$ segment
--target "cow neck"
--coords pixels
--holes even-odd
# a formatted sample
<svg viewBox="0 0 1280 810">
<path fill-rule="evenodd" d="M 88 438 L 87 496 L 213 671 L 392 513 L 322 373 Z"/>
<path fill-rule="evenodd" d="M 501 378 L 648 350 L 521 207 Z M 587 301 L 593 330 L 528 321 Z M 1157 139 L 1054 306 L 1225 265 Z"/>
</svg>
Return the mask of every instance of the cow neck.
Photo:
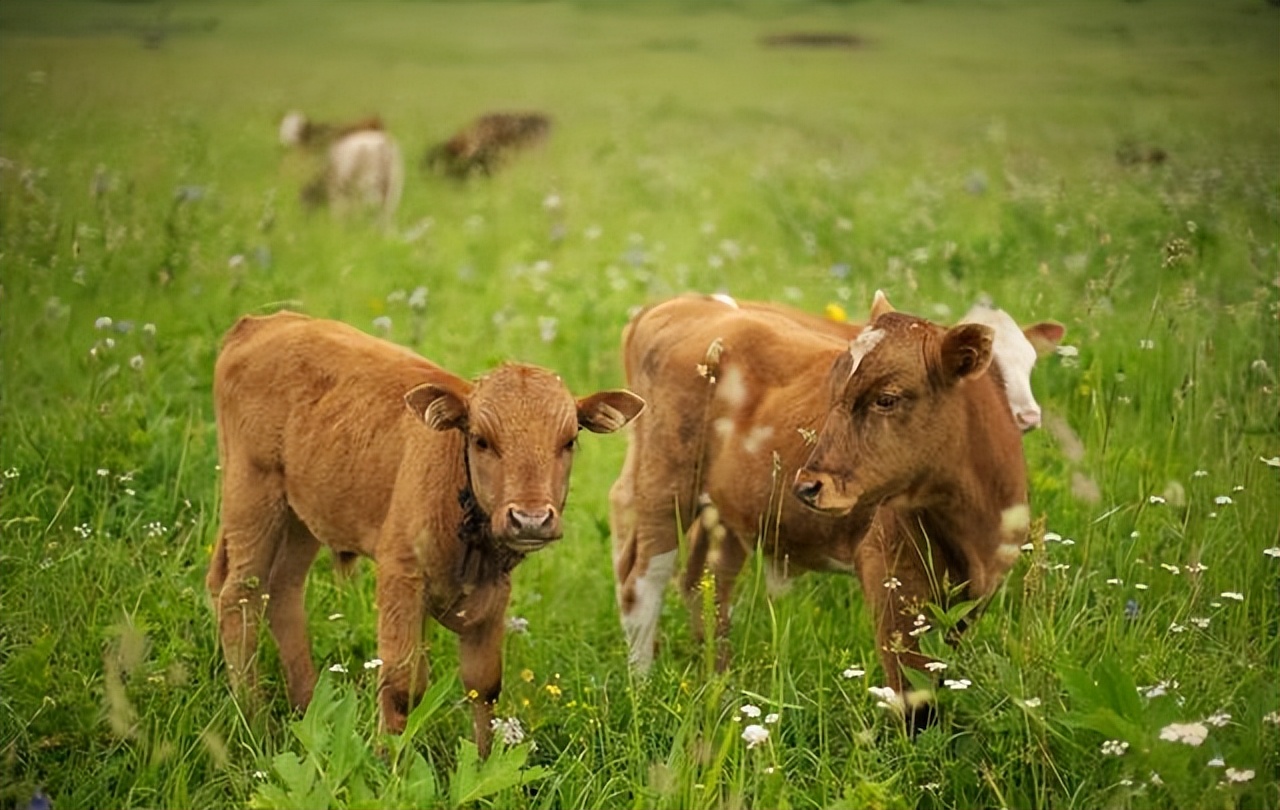
<svg viewBox="0 0 1280 810">
<path fill-rule="evenodd" d="M 473 587 L 492 582 L 507 574 L 524 559 L 525 554 L 511 549 L 493 536 L 490 517 L 479 504 L 471 484 L 470 465 L 469 458 L 464 446 L 463 454 L 464 468 L 464 483 L 457 496 L 463 514 L 458 529 L 458 538 L 463 547 L 456 575 L 464 587 Z"/>
</svg>

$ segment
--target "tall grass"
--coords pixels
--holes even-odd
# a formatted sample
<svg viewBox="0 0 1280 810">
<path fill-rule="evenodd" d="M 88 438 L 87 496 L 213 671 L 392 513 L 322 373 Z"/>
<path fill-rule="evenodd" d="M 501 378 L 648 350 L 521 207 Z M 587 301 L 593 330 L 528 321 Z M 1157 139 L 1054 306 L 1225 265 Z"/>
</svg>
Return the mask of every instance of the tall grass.
<svg viewBox="0 0 1280 810">
<path fill-rule="evenodd" d="M 25 807 L 39 788 L 59 807 L 446 804 L 471 796 L 492 806 L 775 807 L 1274 807 L 1280 804 L 1280 598 L 1280 397 L 1279 13 L 1269 4 L 1074 0 L 1068 3 L 436 4 L 5 3 L 0 9 L 0 780 L 0 802 Z M 617 338 L 632 308 L 689 289 L 788 301 L 816 312 L 833 302 L 861 319 L 878 287 L 901 309 L 948 321 L 985 293 L 1023 320 L 1060 319 L 1076 352 L 1043 360 L 1033 385 L 1053 425 L 1024 439 L 1034 512 L 1046 529 L 958 649 L 934 644 L 958 690 L 939 684 L 940 723 L 912 741 L 866 690 L 880 682 L 869 616 L 853 579 L 809 575 L 770 600 L 756 559 L 738 587 L 731 670 L 717 675 L 672 595 L 657 666 L 647 681 L 628 674 L 611 581 L 606 495 L 625 450 L 621 438 L 586 438 L 580 451 L 563 541 L 518 568 L 510 615 L 528 619 L 528 632 L 508 636 L 500 716 L 518 718 L 526 736 L 481 771 L 458 741 L 470 733 L 450 634 L 431 629 L 435 700 L 408 748 L 376 735 L 373 584 L 369 566 L 341 585 L 322 558 L 309 580 L 308 605 L 317 663 L 345 665 L 305 720 L 288 714 L 271 644 L 263 638 L 269 713 L 250 717 L 230 697 L 203 584 L 219 503 L 209 383 L 218 338 L 238 315 L 287 306 L 375 331 L 374 318 L 390 318 L 389 336 L 468 376 L 510 357 L 556 368 L 577 392 L 621 384 Z M 411 161 L 483 109 L 538 108 L 556 119 L 551 139 L 488 180 L 462 185 L 412 174 L 393 231 L 304 215 L 296 196 L 313 167 L 275 145 L 278 116 L 296 106 L 321 119 L 382 113 Z M 808 30 L 856 33 L 865 46 L 836 52 L 762 48 L 760 35 Z M 769 739 L 748 749 L 743 705 L 759 706 Z M 1166 739 L 1173 724 L 1204 723 L 1200 745 Z"/>
</svg>

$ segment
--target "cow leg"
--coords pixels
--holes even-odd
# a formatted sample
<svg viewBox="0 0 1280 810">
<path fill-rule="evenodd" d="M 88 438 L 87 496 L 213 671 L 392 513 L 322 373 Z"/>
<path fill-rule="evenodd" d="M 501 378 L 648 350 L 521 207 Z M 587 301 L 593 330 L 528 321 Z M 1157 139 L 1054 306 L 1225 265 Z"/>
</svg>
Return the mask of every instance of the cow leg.
<svg viewBox="0 0 1280 810">
<path fill-rule="evenodd" d="M 939 598 L 935 574 L 941 576 L 943 562 L 940 554 L 934 553 L 926 560 L 929 550 L 918 545 L 890 510 L 882 508 L 855 558 L 865 597 L 872 608 L 876 629 L 877 645 L 887 684 L 905 699 L 907 727 L 914 732 L 929 724 L 933 715 L 933 708 L 908 686 L 902 670 L 908 667 L 922 671 L 932 659 L 919 652 L 918 637 L 928 623 L 926 604 Z"/>
<path fill-rule="evenodd" d="M 267 617 L 279 651 L 291 705 L 298 709 L 304 709 L 309 705 L 316 680 L 307 627 L 304 600 L 306 577 L 321 544 L 294 514 L 287 517 L 284 539 L 277 551 L 270 573 L 267 608 Z"/>
<path fill-rule="evenodd" d="M 699 644 L 703 643 L 705 632 L 702 611 L 702 593 L 703 577 L 706 572 L 707 562 L 713 541 L 711 534 L 703 525 L 701 519 L 695 519 L 686 534 L 686 541 L 689 549 L 685 567 L 681 580 L 680 587 L 689 615 L 693 640 Z"/>
<path fill-rule="evenodd" d="M 495 616 L 474 626 L 468 627 L 461 633 L 459 653 L 462 682 L 473 709 L 473 728 L 478 751 L 482 757 L 487 757 L 491 749 L 492 735 L 493 707 L 500 695 L 502 687 L 502 643 L 504 631 L 504 609 Z"/>
<path fill-rule="evenodd" d="M 379 559 L 377 568 L 376 601 L 378 608 L 378 655 L 383 661 L 379 689 L 379 698 L 382 721 L 387 731 L 398 734 L 403 731 L 411 706 L 425 690 L 429 674 L 429 664 L 422 639 L 425 619 L 425 598 L 423 577 L 402 566 L 392 566 L 389 560 Z"/>
<path fill-rule="evenodd" d="M 253 469 L 250 464 L 225 464 L 220 531 L 206 582 L 216 613 L 220 638 L 231 682 L 236 691 L 250 696 L 256 685 L 256 659 L 259 620 L 269 593 L 267 589 L 273 561 L 284 537 L 286 506 L 282 477 Z"/>
<path fill-rule="evenodd" d="M 714 579 L 715 587 L 717 657 L 717 670 L 722 672 L 727 670 L 731 662 L 732 651 L 729 639 L 733 593 L 737 578 L 748 556 L 748 549 L 736 533 L 726 530 L 722 541 L 718 542 L 710 558 L 709 569 Z"/>
</svg>

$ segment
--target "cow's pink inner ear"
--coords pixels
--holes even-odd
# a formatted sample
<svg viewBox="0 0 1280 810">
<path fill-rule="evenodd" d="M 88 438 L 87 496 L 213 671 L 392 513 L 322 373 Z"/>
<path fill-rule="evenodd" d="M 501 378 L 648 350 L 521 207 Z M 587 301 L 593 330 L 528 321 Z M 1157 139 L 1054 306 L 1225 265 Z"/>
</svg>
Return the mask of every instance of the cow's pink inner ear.
<svg viewBox="0 0 1280 810">
<path fill-rule="evenodd" d="M 980 375 L 989 367 L 992 357 L 993 331 L 988 326 L 977 324 L 962 324 L 949 329 L 943 339 L 941 350 L 942 365 L 950 378 L 956 380 Z"/>
<path fill-rule="evenodd" d="M 621 428 L 637 416 L 645 408 L 645 400 L 627 390 L 612 390 L 600 392 L 578 400 L 578 421 L 580 426 L 595 433 L 611 433 Z"/>
<path fill-rule="evenodd" d="M 1065 325 L 1052 321 L 1046 321 L 1024 328 L 1024 334 L 1034 347 L 1038 356 L 1043 356 L 1052 352 L 1061 341 L 1065 334 Z"/>
<path fill-rule="evenodd" d="M 431 428 L 442 431 L 454 429 L 465 430 L 467 426 L 467 409 L 465 400 L 455 392 L 445 386 L 429 383 L 415 387 L 405 395 L 405 401 L 408 408 Z"/>
</svg>

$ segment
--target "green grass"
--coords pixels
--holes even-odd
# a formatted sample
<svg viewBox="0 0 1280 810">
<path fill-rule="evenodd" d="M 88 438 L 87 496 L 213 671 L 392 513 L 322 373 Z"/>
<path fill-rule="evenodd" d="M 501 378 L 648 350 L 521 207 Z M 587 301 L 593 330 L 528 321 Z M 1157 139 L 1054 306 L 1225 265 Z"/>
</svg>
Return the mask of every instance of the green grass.
<svg viewBox="0 0 1280 810">
<path fill-rule="evenodd" d="M 1256 2 L 875 2 L 839 4 L 775 3 L 19 3 L 0 5 L 0 737 L 0 804 L 24 806 L 40 785 L 59 807 L 289 805 L 292 756 L 338 787 L 324 803 L 361 807 L 371 794 L 402 805 L 447 804 L 481 780 L 458 740 L 470 733 L 451 635 L 433 628 L 433 669 L 445 690 L 408 749 L 379 757 L 373 675 L 360 665 L 376 655 L 371 570 L 340 584 L 323 558 L 310 577 L 308 600 L 316 661 L 350 669 L 306 724 L 291 726 L 272 646 L 264 640 L 270 713 L 245 717 L 226 686 L 203 582 L 219 504 L 210 378 L 219 336 L 241 314 L 289 306 L 372 330 L 374 317 L 391 317 L 391 337 L 468 376 L 510 357 L 558 369 L 576 392 L 622 384 L 617 338 L 632 308 L 689 289 L 792 302 L 815 312 L 836 301 L 860 319 L 881 287 L 899 308 L 947 321 L 985 293 L 1022 320 L 1060 319 L 1079 357 L 1043 360 L 1033 382 L 1044 410 L 1068 427 L 1025 437 L 1034 513 L 1064 539 L 1027 554 L 960 648 L 940 652 L 967 691 L 940 690 L 940 724 L 911 742 L 866 691 L 880 680 L 869 617 L 854 579 L 811 575 L 772 601 L 753 563 L 738 588 L 732 670 L 713 675 L 672 594 L 653 676 L 632 680 L 614 604 L 606 500 L 626 445 L 618 436 L 583 440 L 562 542 L 520 566 L 510 613 L 529 619 L 530 633 L 508 637 L 500 715 L 518 717 L 537 750 L 509 749 L 487 774 L 527 762 L 547 772 L 524 787 L 493 781 L 481 804 L 539 807 L 1280 807 L 1280 560 L 1263 554 L 1280 543 L 1280 448 L 1280 8 Z M 303 214 L 296 197 L 311 168 L 274 141 L 279 116 L 293 106 L 332 120 L 380 112 L 402 144 L 411 169 L 393 233 Z M 549 142 L 489 180 L 460 186 L 412 171 L 422 151 L 484 109 L 542 108 L 557 122 Z M 796 29 L 858 33 L 868 44 L 855 52 L 764 49 L 759 36 Z M 782 715 L 766 744 L 747 751 L 737 710 L 747 701 Z M 1230 713 L 1199 747 L 1159 739 L 1165 726 Z M 1120 165 L 1115 153 L 1129 143 L 1168 152 L 1164 165 Z M 136 30 L 161 18 L 176 29 L 157 49 L 143 48 Z M 404 774 L 416 750 L 440 784 L 433 794 Z M 429 291 L 421 317 L 403 297 L 420 285 Z M 1223 785 L 1227 768 L 1254 771 L 1252 780 Z M 1129 743 L 1122 756 L 1102 753 L 1109 740 Z"/>
</svg>

